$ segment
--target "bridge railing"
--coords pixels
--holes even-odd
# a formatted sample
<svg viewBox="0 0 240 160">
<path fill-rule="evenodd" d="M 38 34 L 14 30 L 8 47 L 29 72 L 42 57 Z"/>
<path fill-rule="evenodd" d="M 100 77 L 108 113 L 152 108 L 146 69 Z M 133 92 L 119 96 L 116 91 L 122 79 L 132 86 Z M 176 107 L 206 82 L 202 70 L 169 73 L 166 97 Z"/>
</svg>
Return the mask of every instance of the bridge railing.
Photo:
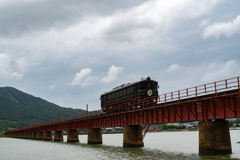
<svg viewBox="0 0 240 160">
<path fill-rule="evenodd" d="M 172 92 L 167 93 L 159 95 L 158 102 L 159 103 L 163 103 L 167 104 L 169 102 L 175 101 L 179 100 L 179 104 L 181 100 L 190 98 L 194 98 L 198 99 L 200 95 L 201 96 L 213 94 L 213 96 L 218 96 L 218 93 L 231 90 L 238 89 L 238 94 L 239 92 L 239 77 L 234 77 L 236 78 L 232 78 L 224 80 L 214 82 L 206 84 L 193 87 L 185 89 L 179 90 Z"/>
<path fill-rule="evenodd" d="M 68 117 L 66 117 L 50 121 L 46 122 L 44 122 L 36 124 L 29 126 L 24 127 L 17 129 L 11 130 L 11 132 L 18 132 L 18 131 L 30 129 L 39 127 L 44 126 L 55 124 L 59 123 L 72 121 L 74 120 L 81 119 L 89 117 L 97 116 L 101 115 L 101 110 L 95 110 L 93 111 L 85 112 L 81 114 L 76 115 Z M 5 133 L 9 133 L 7 132 L 9 131 L 5 132 Z"/>
</svg>

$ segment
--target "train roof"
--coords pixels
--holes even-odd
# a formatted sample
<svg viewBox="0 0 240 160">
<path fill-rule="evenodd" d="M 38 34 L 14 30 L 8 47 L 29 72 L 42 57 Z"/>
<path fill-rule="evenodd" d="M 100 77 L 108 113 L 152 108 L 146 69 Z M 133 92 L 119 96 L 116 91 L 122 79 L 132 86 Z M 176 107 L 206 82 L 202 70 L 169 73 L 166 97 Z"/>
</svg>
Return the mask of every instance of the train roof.
<svg viewBox="0 0 240 160">
<path fill-rule="evenodd" d="M 143 78 L 139 81 L 126 83 L 119 86 L 115 87 L 110 91 L 104 93 L 100 96 L 105 95 L 114 91 L 120 90 L 121 89 L 126 88 L 133 85 L 143 81 L 152 81 L 156 82 L 158 81 L 151 80 L 150 77 L 146 77 L 148 78 Z"/>
</svg>

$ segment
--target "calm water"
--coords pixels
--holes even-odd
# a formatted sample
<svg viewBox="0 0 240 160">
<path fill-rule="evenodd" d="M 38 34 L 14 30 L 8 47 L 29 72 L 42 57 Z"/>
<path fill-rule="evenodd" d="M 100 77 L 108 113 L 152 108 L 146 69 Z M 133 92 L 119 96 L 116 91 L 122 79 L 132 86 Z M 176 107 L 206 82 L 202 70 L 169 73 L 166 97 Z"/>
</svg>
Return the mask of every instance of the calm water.
<svg viewBox="0 0 240 160">
<path fill-rule="evenodd" d="M 145 136 L 144 143 L 145 147 L 141 148 L 134 148 L 128 149 L 122 148 L 123 136 L 122 134 L 103 135 L 103 145 L 87 145 L 87 135 L 79 135 L 80 143 L 66 143 L 67 136 L 64 136 L 64 142 L 52 142 L 36 140 L 32 140 L 9 138 L 0 138 L 0 160 L 69 160 L 93 160 L 97 159 L 102 160 L 112 159 L 131 160 L 135 159 L 139 160 L 172 159 L 198 159 L 202 160 L 209 159 L 240 159 L 240 144 L 236 144 L 240 140 L 240 130 L 236 131 L 230 131 L 232 144 L 232 148 L 233 154 L 226 156 L 198 156 L 198 132 L 171 132 L 149 133 Z"/>
</svg>

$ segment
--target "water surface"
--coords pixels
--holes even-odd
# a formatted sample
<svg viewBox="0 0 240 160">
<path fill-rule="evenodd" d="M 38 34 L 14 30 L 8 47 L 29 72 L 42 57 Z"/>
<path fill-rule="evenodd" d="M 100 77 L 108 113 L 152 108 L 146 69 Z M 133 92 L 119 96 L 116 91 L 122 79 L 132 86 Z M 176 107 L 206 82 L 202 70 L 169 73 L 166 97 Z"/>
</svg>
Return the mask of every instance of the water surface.
<svg viewBox="0 0 240 160">
<path fill-rule="evenodd" d="M 139 160 L 176 159 L 197 159 L 201 160 L 210 159 L 240 159 L 240 144 L 236 144 L 240 140 L 240 130 L 230 131 L 231 136 L 232 148 L 233 154 L 225 156 L 198 156 L 198 132 L 170 132 L 148 133 L 144 140 L 144 148 L 122 148 L 123 138 L 123 134 L 103 134 L 103 145 L 87 145 L 87 135 L 80 135 L 79 137 L 80 143 L 66 143 L 67 138 L 68 137 L 64 136 L 64 142 L 43 141 L 39 140 L 34 140 L 11 138 L 0 138 L 0 160 L 55 160 L 53 159 L 62 160 L 68 160 L 72 159 L 77 160 L 86 160 L 84 159 L 93 160 L 97 159 L 101 160 L 112 159 L 133 160 L 137 159 Z"/>
</svg>

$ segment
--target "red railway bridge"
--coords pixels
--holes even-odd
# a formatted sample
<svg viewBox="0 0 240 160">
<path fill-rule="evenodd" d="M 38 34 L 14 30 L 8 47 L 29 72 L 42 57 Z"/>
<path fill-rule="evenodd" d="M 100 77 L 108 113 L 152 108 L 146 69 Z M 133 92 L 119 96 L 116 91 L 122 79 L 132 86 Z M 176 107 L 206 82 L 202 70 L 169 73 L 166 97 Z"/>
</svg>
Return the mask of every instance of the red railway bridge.
<svg viewBox="0 0 240 160">
<path fill-rule="evenodd" d="M 67 142 L 79 142 L 78 135 L 78 129 L 88 129 L 88 144 L 102 144 L 102 127 L 110 127 L 123 126 L 123 147 L 140 147 L 144 146 L 141 125 L 195 121 L 199 121 L 199 154 L 228 154 L 232 153 L 229 130 L 229 122 L 225 119 L 236 118 L 240 118 L 240 76 L 228 79 L 189 88 L 163 94 L 159 95 L 157 99 L 146 99 L 144 103 L 139 108 L 139 104 L 126 102 L 104 113 L 100 110 L 88 111 L 82 114 L 33 125 L 5 132 L 6 136 L 11 137 L 48 140 L 61 141 L 63 140 L 63 131 L 67 130 Z M 51 135 L 54 130 L 54 136 Z"/>
</svg>

